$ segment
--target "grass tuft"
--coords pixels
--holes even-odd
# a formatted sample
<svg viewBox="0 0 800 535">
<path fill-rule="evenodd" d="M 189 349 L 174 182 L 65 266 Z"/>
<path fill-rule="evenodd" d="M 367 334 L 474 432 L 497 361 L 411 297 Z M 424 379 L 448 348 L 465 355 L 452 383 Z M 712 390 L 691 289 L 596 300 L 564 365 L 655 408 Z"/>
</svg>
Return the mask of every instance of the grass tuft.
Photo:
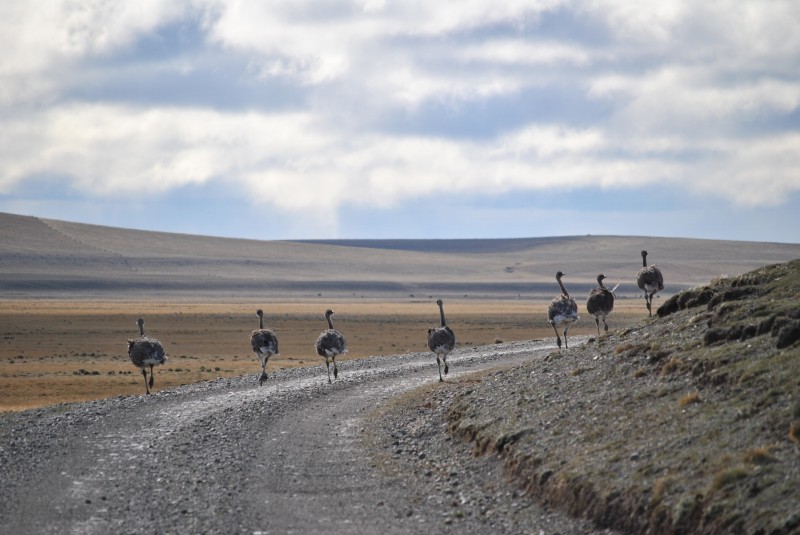
<svg viewBox="0 0 800 535">
<path fill-rule="evenodd" d="M 694 403 L 698 403 L 702 401 L 699 392 L 695 391 L 684 396 L 679 400 L 679 406 L 687 406 Z"/>
<path fill-rule="evenodd" d="M 669 375 L 676 371 L 681 367 L 682 363 L 680 359 L 676 357 L 672 357 L 661 369 L 661 375 L 664 376 Z"/>
<path fill-rule="evenodd" d="M 619 354 L 634 348 L 634 345 L 630 343 L 626 343 L 621 345 L 616 346 L 615 351 L 616 354 Z"/>
<path fill-rule="evenodd" d="M 777 462 L 777 458 L 771 454 L 771 447 L 757 447 L 749 450 L 744 454 L 743 459 L 747 464 L 762 465 Z"/>
<path fill-rule="evenodd" d="M 790 440 L 796 444 L 800 444 L 800 421 L 794 421 L 790 426 L 789 431 L 787 436 Z"/>
<path fill-rule="evenodd" d="M 743 466 L 738 466 L 731 468 L 725 469 L 719 472 L 715 477 L 712 483 L 712 490 L 717 491 L 734 484 L 739 481 L 746 478 L 750 475 L 749 471 Z"/>
</svg>

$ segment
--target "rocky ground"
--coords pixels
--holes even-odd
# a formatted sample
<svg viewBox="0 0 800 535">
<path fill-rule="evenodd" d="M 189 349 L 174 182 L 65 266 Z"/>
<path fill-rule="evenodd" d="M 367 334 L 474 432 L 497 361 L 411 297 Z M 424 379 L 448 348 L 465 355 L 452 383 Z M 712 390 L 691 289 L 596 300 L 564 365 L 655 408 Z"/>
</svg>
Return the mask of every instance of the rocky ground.
<svg viewBox="0 0 800 535">
<path fill-rule="evenodd" d="M 451 480 L 426 459 L 413 458 L 416 451 L 435 449 L 445 441 L 466 440 L 475 454 L 499 459 L 520 497 L 517 504 L 532 502 L 628 533 L 726 533 L 781 534 L 800 533 L 800 260 L 786 264 L 768 267 L 740 277 L 722 279 L 674 296 L 661 306 L 657 316 L 638 325 L 520 365 L 420 391 L 390 415 L 380 414 L 386 430 L 395 428 L 396 464 L 416 476 L 435 477 L 442 488 Z M 472 513 L 489 509 L 473 497 Z M 466 514 L 453 500 L 451 515 Z M 515 514 L 503 511 L 503 517 L 513 524 Z M 447 429 L 449 433 L 435 433 L 435 424 Z"/>
</svg>

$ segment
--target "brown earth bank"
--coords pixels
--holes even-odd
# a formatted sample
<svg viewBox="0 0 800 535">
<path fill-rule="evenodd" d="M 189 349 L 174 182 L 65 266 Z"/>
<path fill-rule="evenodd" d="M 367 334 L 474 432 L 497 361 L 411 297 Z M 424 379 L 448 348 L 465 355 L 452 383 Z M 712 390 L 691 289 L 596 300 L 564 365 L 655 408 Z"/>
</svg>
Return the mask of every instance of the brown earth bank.
<svg viewBox="0 0 800 535">
<path fill-rule="evenodd" d="M 434 391 L 445 406 L 439 412 L 451 434 L 471 441 L 474 453 L 499 455 L 516 485 L 542 503 L 592 520 L 596 525 L 639 534 L 800 534 L 800 279 L 800 259 L 784 264 L 769 266 L 738 277 L 725 278 L 673 296 L 658 309 L 658 317 L 641 321 L 569 350 L 553 351 L 544 357 L 508 370 L 489 372 L 480 377 L 422 389 L 418 401 Z M 442 392 L 451 393 L 445 404 Z"/>
<path fill-rule="evenodd" d="M 137 317 L 145 318 L 145 333 L 162 341 L 169 361 L 155 369 L 155 390 L 224 377 L 252 374 L 256 383 L 261 366 L 249 347 L 249 331 L 258 327 L 257 308 L 265 309 L 265 326 L 274 330 L 280 341 L 280 354 L 269 360 L 267 373 L 286 368 L 319 365 L 322 361 L 313 348 L 317 336 L 326 326 L 323 312 L 330 307 L 335 311 L 334 324 L 347 338 L 349 351 L 340 361 L 376 355 L 426 351 L 426 329 L 438 322 L 438 308 L 434 302 L 333 302 L 320 300 L 298 303 L 217 303 L 137 301 L 0 300 L 0 411 L 14 411 L 53 404 L 144 393 L 143 377 L 127 356 L 127 339 L 138 337 Z M 462 299 L 444 304 L 448 322 L 458 332 L 458 348 L 553 336 L 553 332 L 546 319 L 546 302 L 505 301 L 471 302 Z M 609 321 L 612 326 L 632 324 L 646 312 L 643 299 L 621 300 Z M 585 313 L 583 318 L 569 333 L 577 335 L 595 332 L 595 324 Z"/>
</svg>

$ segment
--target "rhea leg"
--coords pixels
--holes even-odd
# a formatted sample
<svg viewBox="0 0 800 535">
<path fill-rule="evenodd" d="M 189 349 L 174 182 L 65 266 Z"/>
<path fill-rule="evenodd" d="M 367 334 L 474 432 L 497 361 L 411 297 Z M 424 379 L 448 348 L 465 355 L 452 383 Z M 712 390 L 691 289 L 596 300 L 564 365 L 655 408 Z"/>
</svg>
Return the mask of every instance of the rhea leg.
<svg viewBox="0 0 800 535">
<path fill-rule="evenodd" d="M 150 375 L 149 386 L 152 387 L 153 387 L 154 383 L 154 377 L 153 364 L 151 364 L 150 367 Z"/>
<path fill-rule="evenodd" d="M 440 382 L 443 382 L 443 379 L 441 371 L 441 364 L 439 356 L 437 354 L 436 358 L 439 371 Z"/>
<path fill-rule="evenodd" d="M 335 359 L 335 355 L 332 359 L 334 367 L 334 371 L 333 374 L 335 379 L 339 378 L 338 377 L 338 370 Z"/>
<path fill-rule="evenodd" d="M 262 374 L 259 380 L 260 382 L 260 386 L 262 386 L 264 382 L 268 379 L 268 376 L 266 372 L 266 367 L 268 359 L 267 360 L 266 358 L 262 360 Z"/>
<path fill-rule="evenodd" d="M 554 323 L 551 323 L 552 327 L 553 326 L 557 339 L 557 345 L 560 350 L 562 344 L 561 339 L 557 329 Z"/>
<path fill-rule="evenodd" d="M 447 375 L 449 370 L 449 367 L 446 361 L 446 354 L 443 358 L 444 366 L 444 374 Z"/>
<path fill-rule="evenodd" d="M 140 369 L 142 369 L 142 375 L 143 375 L 146 388 L 146 394 L 150 394 L 149 386 L 148 385 L 146 368 L 144 366 Z"/>
<path fill-rule="evenodd" d="M 597 329 L 598 337 L 600 336 L 599 321 L 599 316 L 595 316 L 595 318 Z M 606 332 L 607 330 L 607 325 L 606 327 Z M 605 320 L 604 321 L 605 323 Z"/>
<path fill-rule="evenodd" d="M 563 332 L 564 336 L 564 341 L 565 349 L 568 349 L 568 344 L 567 335 L 570 325 L 567 325 L 564 330 Z"/>
<path fill-rule="evenodd" d="M 608 333 L 609 328 L 607 324 L 605 316 L 603 316 L 604 329 L 605 333 Z"/>
<path fill-rule="evenodd" d="M 330 375 L 330 363 L 329 358 L 327 355 L 325 358 L 325 361 L 328 373 L 328 379 L 329 383 L 333 383 L 332 382 Z"/>
<path fill-rule="evenodd" d="M 652 296 L 653 294 L 648 295 L 646 292 L 645 295 L 646 306 L 648 310 L 650 318 L 652 315 L 651 306 L 652 300 Z"/>
</svg>

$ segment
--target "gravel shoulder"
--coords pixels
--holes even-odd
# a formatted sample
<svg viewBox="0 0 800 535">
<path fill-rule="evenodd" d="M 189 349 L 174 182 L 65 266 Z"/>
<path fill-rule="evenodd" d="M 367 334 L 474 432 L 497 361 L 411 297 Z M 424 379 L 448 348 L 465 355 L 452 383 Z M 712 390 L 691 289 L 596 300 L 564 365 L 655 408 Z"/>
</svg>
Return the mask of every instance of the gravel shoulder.
<svg viewBox="0 0 800 535">
<path fill-rule="evenodd" d="M 63 405 L 0 416 L 0 462 L 3 484 L 0 488 L 0 532 L 15 533 L 201 533 L 458 533 L 518 533 L 522 527 L 535 533 L 591 533 L 584 523 L 552 511 L 538 509 L 506 486 L 499 463 L 473 458 L 467 445 L 441 434 L 441 414 L 425 423 L 445 442 L 419 443 L 418 448 L 431 450 L 426 463 L 440 463 L 448 484 L 393 465 L 393 425 L 406 429 L 405 415 L 382 420 L 388 427 L 375 425 L 374 410 L 395 405 L 399 395 L 432 384 L 434 401 L 439 394 L 435 361 L 426 353 L 390 357 L 372 357 L 342 364 L 338 381 L 329 386 L 323 367 L 290 370 L 274 373 L 264 387 L 257 387 L 257 375 L 195 384 L 146 396 L 127 396 L 88 403 Z M 459 382 L 469 373 L 539 358 L 549 347 L 536 341 L 463 349 L 452 355 L 449 382 Z M 462 514 L 452 514 L 452 501 L 463 497 Z M 451 494 L 456 476 L 461 496 Z"/>
</svg>

